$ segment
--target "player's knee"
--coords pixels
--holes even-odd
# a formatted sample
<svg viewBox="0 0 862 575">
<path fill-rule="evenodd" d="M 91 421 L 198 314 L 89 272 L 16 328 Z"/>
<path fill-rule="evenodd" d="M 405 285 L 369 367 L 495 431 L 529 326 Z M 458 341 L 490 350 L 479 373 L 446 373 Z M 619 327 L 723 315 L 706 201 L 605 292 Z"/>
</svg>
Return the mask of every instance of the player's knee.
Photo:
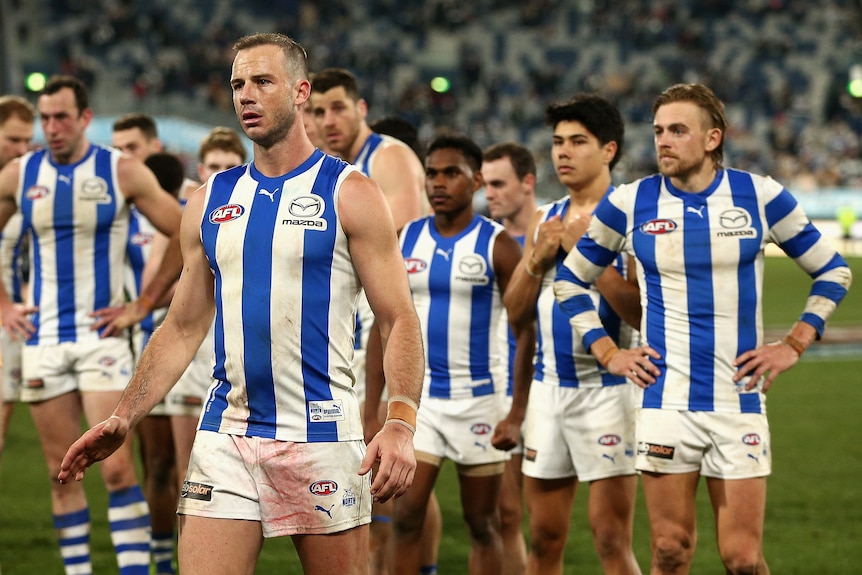
<svg viewBox="0 0 862 575">
<path fill-rule="evenodd" d="M 465 513 L 464 518 L 470 534 L 471 540 L 481 545 L 487 545 L 492 543 L 494 539 L 499 537 L 500 529 L 500 518 L 496 511 L 492 512 L 478 513 Z"/>
<path fill-rule="evenodd" d="M 684 572 L 691 560 L 694 548 L 694 540 L 686 536 L 673 538 L 669 537 L 659 537 L 654 540 L 653 545 L 653 567 L 662 573 L 669 573 Z"/>
<path fill-rule="evenodd" d="M 521 530 L 523 514 L 520 506 L 501 505 L 499 508 L 501 531 L 507 533 Z"/>
<path fill-rule="evenodd" d="M 392 517 L 392 528 L 394 532 L 400 536 L 418 536 L 421 532 L 424 521 L 424 507 L 421 509 L 410 506 L 402 505 L 401 502 L 397 502 Z"/>
<path fill-rule="evenodd" d="M 536 557 L 543 559 L 562 557 L 567 537 L 567 530 L 552 528 L 534 527 L 530 533 L 530 553 Z"/>
<path fill-rule="evenodd" d="M 735 575 L 753 575 L 760 572 L 763 561 L 762 555 L 759 550 L 753 549 L 748 550 L 738 550 L 734 552 L 726 554 L 722 553 L 722 560 L 728 574 Z"/>
</svg>

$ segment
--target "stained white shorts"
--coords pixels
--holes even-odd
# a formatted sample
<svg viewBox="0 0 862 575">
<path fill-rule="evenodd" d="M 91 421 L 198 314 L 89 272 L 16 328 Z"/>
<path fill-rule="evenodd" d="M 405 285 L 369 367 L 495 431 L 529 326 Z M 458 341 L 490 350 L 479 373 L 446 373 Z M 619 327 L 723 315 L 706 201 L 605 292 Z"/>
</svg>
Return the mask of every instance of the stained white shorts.
<svg viewBox="0 0 862 575">
<path fill-rule="evenodd" d="M 576 476 L 580 481 L 585 482 L 611 477 L 635 474 L 634 459 L 635 432 L 634 427 L 634 386 L 630 384 L 601 387 L 572 388 L 554 385 L 534 380 L 531 386 L 524 428 L 524 448 L 522 470 L 524 475 L 539 479 L 556 479 Z"/>
<path fill-rule="evenodd" d="M 46 400 L 76 390 L 83 392 L 94 391 L 122 391 L 129 384 L 133 368 L 133 358 L 128 338 L 122 337 L 108 337 L 102 339 L 80 342 L 69 342 L 47 345 L 24 345 L 22 349 L 22 374 L 21 401 L 34 402 Z"/>
<path fill-rule="evenodd" d="M 0 324 L 0 354 L 2 354 L 2 367 L 0 373 L 2 376 L 2 402 L 11 402 L 18 401 L 20 396 L 21 382 L 21 352 L 23 345 L 21 340 L 16 340 L 12 338 L 4 327 Z"/>
<path fill-rule="evenodd" d="M 260 521 L 264 538 L 298 534 L 323 534 L 343 531 L 371 522 L 370 472 L 363 476 L 357 474 L 365 453 L 364 441 L 313 443 L 298 443 L 258 437 L 239 436 L 199 430 L 194 441 L 187 475 L 183 484 L 178 509 L 179 514 L 216 518 Z"/>
<path fill-rule="evenodd" d="M 660 473 L 686 473 L 698 470 L 702 476 L 724 479 L 741 479 L 768 476 L 771 472 L 770 434 L 766 415 L 753 413 L 726 413 L 642 408 L 637 410 L 637 451 L 636 464 L 638 470 Z"/>
<path fill-rule="evenodd" d="M 420 452 L 439 458 L 451 459 L 455 464 L 468 466 L 504 462 L 510 459 L 509 453 L 495 448 L 490 444 L 494 427 L 507 413 L 504 403 L 505 392 L 499 392 L 479 397 L 459 399 L 423 398 L 417 414 L 417 427 L 414 439 L 414 448 L 417 453 L 417 458 L 421 458 Z"/>
</svg>

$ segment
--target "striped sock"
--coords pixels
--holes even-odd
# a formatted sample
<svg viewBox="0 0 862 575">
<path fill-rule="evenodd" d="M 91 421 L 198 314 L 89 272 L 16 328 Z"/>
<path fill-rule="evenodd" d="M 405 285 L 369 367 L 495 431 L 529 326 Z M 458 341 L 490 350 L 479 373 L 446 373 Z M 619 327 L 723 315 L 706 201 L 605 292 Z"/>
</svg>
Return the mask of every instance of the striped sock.
<svg viewBox="0 0 862 575">
<path fill-rule="evenodd" d="M 150 521 L 148 507 L 140 486 L 136 485 L 131 487 L 109 493 L 109 502 L 108 517 L 110 525 L 111 537 L 116 552 L 120 575 L 149 575 L 150 555 Z"/>
<path fill-rule="evenodd" d="M 437 570 L 437 564 L 427 565 L 421 567 L 419 571 L 420 575 L 437 575 L 438 571 Z"/>
<path fill-rule="evenodd" d="M 53 522 L 58 537 L 61 555 L 63 558 L 66 575 L 92 575 L 92 569 L 89 542 L 91 526 L 90 522 L 89 509 L 85 508 L 75 512 L 53 516 Z"/>
<path fill-rule="evenodd" d="M 175 572 L 173 567 L 174 531 L 163 533 L 152 533 L 151 546 L 152 558 L 156 568 L 157 575 L 173 575 Z"/>
</svg>

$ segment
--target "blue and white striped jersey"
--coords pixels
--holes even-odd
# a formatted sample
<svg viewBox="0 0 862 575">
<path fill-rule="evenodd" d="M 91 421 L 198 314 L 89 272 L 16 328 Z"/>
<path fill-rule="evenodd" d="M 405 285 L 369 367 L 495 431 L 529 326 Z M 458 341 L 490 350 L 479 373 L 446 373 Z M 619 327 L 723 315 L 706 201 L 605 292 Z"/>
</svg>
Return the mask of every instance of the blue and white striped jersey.
<svg viewBox="0 0 862 575">
<path fill-rule="evenodd" d="M 598 387 L 625 384 L 625 378 L 607 373 L 587 350 L 576 336 L 567 316 L 554 297 L 553 278 L 566 256 L 565 250 L 559 249 L 556 265 L 545 272 L 537 302 L 537 352 L 534 380 L 564 387 Z M 620 347 L 627 348 L 635 346 L 637 333 L 621 319 L 593 285 L 588 291 L 588 296 L 593 306 L 598 309 L 601 322 L 607 332 Z M 564 217 L 570 206 L 570 198 L 567 196 L 557 201 L 540 207 L 542 214 L 540 224 L 555 216 Z M 625 277 L 628 273 L 623 258 L 619 256 L 608 261 Z"/>
<path fill-rule="evenodd" d="M 149 258 L 155 236 L 157 231 L 150 221 L 138 211 L 133 205 L 130 210 L 130 222 L 127 249 L 127 262 L 125 274 L 125 288 L 130 301 L 136 300 L 141 293 L 144 267 Z M 145 334 L 143 345 L 146 344 L 156 325 L 157 318 L 162 319 L 167 310 L 161 309 L 147 315 L 140 323 L 140 328 Z M 136 355 L 140 354 L 142 350 L 135 350 Z"/>
<path fill-rule="evenodd" d="M 772 179 L 732 169 L 720 170 L 711 185 L 700 194 L 677 191 L 668 179 L 656 174 L 619 188 L 600 202 L 587 234 L 570 254 L 558 274 L 555 289 L 586 347 L 605 333 L 592 312 L 592 301 L 584 296 L 589 285 L 620 251 L 636 256 L 643 314 L 640 337 L 663 357 L 655 362 L 663 374 L 643 393 L 642 407 L 680 410 L 765 413 L 765 396 L 761 391 L 743 392 L 745 381 L 733 384 L 735 357 L 762 344 L 762 288 L 764 247 L 773 241 L 814 279 L 802 320 L 814 326 L 819 334 L 849 285 L 850 271 L 842 257 L 824 240 L 788 191 Z"/>
<path fill-rule="evenodd" d="M 352 370 L 355 305 L 360 286 L 337 211 L 338 194 L 344 180 L 355 168 L 317 150 L 303 164 L 284 176 L 269 178 L 259 173 L 251 163 L 216 174 L 209 183 L 201 225 L 202 242 L 214 276 L 216 313 L 214 325 L 215 355 L 214 382 L 209 391 L 199 426 L 204 430 L 301 442 L 345 441 L 363 439 Z"/>
<path fill-rule="evenodd" d="M 96 309 L 123 304 L 124 299 L 123 286 L 125 257 L 129 223 L 129 205 L 118 187 L 116 168 L 121 152 L 92 144 L 84 158 L 75 164 L 55 164 L 47 151 L 41 150 L 22 156 L 18 203 L 24 222 L 24 232 L 31 232 L 31 277 L 28 301 L 40 309 L 31 318 L 38 331 L 26 343 L 30 345 L 96 340 L 100 333 L 90 329 L 94 321 L 90 314 Z"/>
<path fill-rule="evenodd" d="M 496 238 L 504 230 L 502 226 L 480 215 L 475 215 L 473 221 L 460 233 L 452 237 L 442 237 L 436 229 L 433 216 L 418 219 L 408 223 L 401 232 L 400 241 L 416 310 L 421 324 L 426 357 L 426 369 L 422 397 L 458 399 L 487 395 L 503 389 L 505 382 L 505 365 L 499 349 L 498 323 L 503 306 L 493 262 L 493 254 Z"/>
<path fill-rule="evenodd" d="M 23 288 L 23 272 L 22 267 L 23 259 L 27 254 L 23 253 L 24 243 L 24 235 L 22 231 L 23 220 L 20 212 L 16 212 L 9 218 L 0 235 L 0 271 L 2 275 L 3 283 L 13 303 L 23 303 L 24 299 Z"/>
</svg>

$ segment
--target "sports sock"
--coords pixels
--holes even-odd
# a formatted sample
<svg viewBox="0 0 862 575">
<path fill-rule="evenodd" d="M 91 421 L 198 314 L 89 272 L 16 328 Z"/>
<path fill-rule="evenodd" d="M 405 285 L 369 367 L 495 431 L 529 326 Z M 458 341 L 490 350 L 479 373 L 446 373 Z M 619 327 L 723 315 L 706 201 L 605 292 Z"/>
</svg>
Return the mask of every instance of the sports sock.
<svg viewBox="0 0 862 575">
<path fill-rule="evenodd" d="M 173 575 L 175 572 L 173 567 L 174 531 L 163 533 L 152 533 L 151 546 L 152 559 L 158 575 Z"/>
<path fill-rule="evenodd" d="M 150 520 L 148 507 L 140 486 L 136 485 L 131 487 L 109 493 L 109 502 L 108 517 L 110 525 L 111 537 L 116 552 L 120 575 L 149 575 L 150 555 Z"/>
<path fill-rule="evenodd" d="M 66 575 L 92 575 L 92 568 L 89 542 L 91 525 L 89 513 L 89 509 L 86 507 L 81 510 L 65 514 L 53 515 L 53 522 L 58 538 L 61 554 L 63 558 Z"/>
</svg>

